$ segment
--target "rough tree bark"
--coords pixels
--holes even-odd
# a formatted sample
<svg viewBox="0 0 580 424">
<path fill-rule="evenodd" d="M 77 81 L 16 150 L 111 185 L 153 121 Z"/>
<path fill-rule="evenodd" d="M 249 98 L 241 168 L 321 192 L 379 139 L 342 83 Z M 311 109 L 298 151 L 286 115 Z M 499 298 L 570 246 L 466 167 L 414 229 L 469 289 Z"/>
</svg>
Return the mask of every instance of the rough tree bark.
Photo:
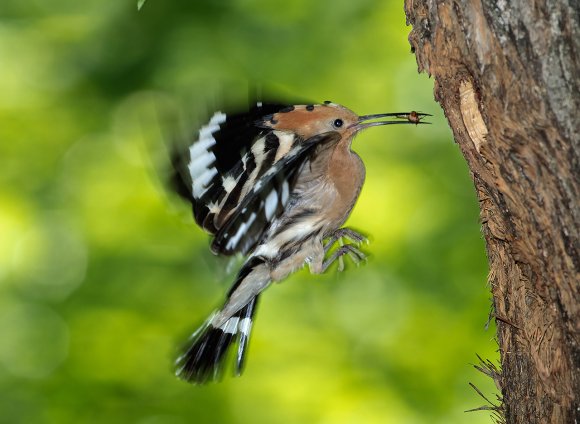
<svg viewBox="0 0 580 424">
<path fill-rule="evenodd" d="M 409 39 L 420 70 L 434 76 L 435 97 L 442 107 L 471 171 L 480 203 L 481 217 L 490 267 L 489 282 L 492 290 L 502 371 L 494 376 L 502 396 L 501 413 L 507 423 L 580 423 L 580 267 L 579 244 L 580 208 L 580 148 L 579 144 L 580 76 L 579 0 L 405 0 L 407 21 L 413 26 Z"/>
</svg>

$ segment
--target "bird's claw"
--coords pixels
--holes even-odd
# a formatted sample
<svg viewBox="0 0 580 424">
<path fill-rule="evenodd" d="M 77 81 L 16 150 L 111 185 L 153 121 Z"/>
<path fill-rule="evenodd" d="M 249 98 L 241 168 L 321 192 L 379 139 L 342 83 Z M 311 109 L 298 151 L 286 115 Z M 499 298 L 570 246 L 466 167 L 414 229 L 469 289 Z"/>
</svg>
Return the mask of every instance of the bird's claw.
<svg viewBox="0 0 580 424">
<path fill-rule="evenodd" d="M 327 242 L 324 246 L 325 251 L 327 251 L 331 248 L 334 243 L 339 242 L 342 247 L 343 244 L 342 239 L 347 239 L 356 245 L 360 245 L 364 243 L 368 244 L 369 242 L 368 238 L 361 234 L 349 228 L 339 228 L 333 233 L 328 237 Z"/>
</svg>

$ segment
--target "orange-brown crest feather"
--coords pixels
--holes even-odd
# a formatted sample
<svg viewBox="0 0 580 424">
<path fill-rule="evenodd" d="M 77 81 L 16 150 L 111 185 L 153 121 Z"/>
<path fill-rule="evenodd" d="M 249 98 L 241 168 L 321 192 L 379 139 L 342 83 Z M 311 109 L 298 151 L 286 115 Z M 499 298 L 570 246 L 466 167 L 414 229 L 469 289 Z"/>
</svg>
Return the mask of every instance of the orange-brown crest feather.
<svg viewBox="0 0 580 424">
<path fill-rule="evenodd" d="M 316 135 L 331 131 L 335 131 L 341 134 L 341 136 L 349 136 L 349 127 L 357 123 L 358 117 L 354 112 L 340 105 L 334 104 L 324 104 L 320 105 L 300 105 L 294 106 L 292 110 L 273 114 L 271 120 L 264 122 L 264 126 L 275 130 L 292 132 L 304 139 L 310 138 Z M 339 119 L 343 123 L 339 128 L 333 124 Z"/>
</svg>

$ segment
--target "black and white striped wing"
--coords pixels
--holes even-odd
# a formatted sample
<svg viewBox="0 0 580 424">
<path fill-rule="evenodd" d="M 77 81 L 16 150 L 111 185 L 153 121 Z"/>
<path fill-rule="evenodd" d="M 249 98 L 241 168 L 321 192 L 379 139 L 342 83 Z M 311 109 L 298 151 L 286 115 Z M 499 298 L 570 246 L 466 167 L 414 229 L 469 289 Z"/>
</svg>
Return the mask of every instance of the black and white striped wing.
<svg viewBox="0 0 580 424">
<path fill-rule="evenodd" d="M 216 234 L 220 224 L 215 219 L 218 213 L 230 205 L 235 205 L 234 197 L 239 193 L 231 193 L 238 184 L 246 181 L 256 166 L 255 162 L 248 160 L 242 163 L 242 158 L 251 148 L 254 142 L 267 132 L 263 129 L 255 126 L 254 122 L 265 115 L 273 113 L 283 108 L 283 105 L 257 105 L 245 113 L 237 114 L 214 113 L 208 123 L 200 128 L 196 139 L 190 146 L 174 145 L 172 160 L 175 171 L 173 178 L 175 189 L 192 203 L 195 221 L 210 234 Z"/>
<path fill-rule="evenodd" d="M 179 177 L 175 179 L 180 193 L 191 201 L 196 222 L 209 233 L 216 236 L 212 248 L 213 252 L 222 254 L 247 253 L 255 244 L 272 218 L 279 215 L 288 200 L 297 171 L 287 166 L 276 166 L 278 170 L 284 169 L 284 173 L 280 172 L 257 192 L 253 190 L 260 179 L 278 162 L 286 163 L 285 157 L 298 141 L 292 134 L 256 126 L 255 122 L 286 107 L 285 105 L 258 104 L 248 112 L 229 116 L 221 112 L 215 113 L 207 124 L 200 129 L 198 138 L 188 149 L 173 156 L 173 163 Z M 241 212 L 240 206 L 248 194 L 254 200 Z M 225 226 L 236 231 L 222 231 Z M 234 218 L 235 224 L 229 222 Z"/>
<path fill-rule="evenodd" d="M 263 233 L 275 217 L 279 216 L 288 202 L 297 176 L 303 164 L 307 160 L 317 144 L 339 137 L 337 133 L 331 132 L 305 140 L 296 139 L 293 146 L 279 157 L 274 150 L 272 154 L 273 159 L 264 159 L 269 165 L 252 185 L 224 224 L 216 234 L 211 247 L 213 252 L 228 255 L 239 251 L 245 253 L 254 247 Z"/>
</svg>

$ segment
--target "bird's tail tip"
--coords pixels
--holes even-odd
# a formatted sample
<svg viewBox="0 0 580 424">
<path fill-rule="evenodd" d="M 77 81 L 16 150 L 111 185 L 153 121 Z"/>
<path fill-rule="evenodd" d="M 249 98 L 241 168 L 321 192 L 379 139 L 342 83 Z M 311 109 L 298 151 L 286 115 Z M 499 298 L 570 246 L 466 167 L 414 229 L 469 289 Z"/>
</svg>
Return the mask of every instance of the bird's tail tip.
<svg viewBox="0 0 580 424">
<path fill-rule="evenodd" d="M 229 352 L 233 346 L 237 346 L 234 365 L 234 375 L 238 376 L 243 372 L 248 343 L 254 317 L 257 298 L 256 297 L 219 327 L 214 326 L 212 322 L 215 315 L 211 316 L 202 327 L 193 334 L 183 352 L 175 362 L 175 373 L 177 377 L 194 384 L 201 384 L 213 381 L 220 381 L 228 364 Z"/>
</svg>

